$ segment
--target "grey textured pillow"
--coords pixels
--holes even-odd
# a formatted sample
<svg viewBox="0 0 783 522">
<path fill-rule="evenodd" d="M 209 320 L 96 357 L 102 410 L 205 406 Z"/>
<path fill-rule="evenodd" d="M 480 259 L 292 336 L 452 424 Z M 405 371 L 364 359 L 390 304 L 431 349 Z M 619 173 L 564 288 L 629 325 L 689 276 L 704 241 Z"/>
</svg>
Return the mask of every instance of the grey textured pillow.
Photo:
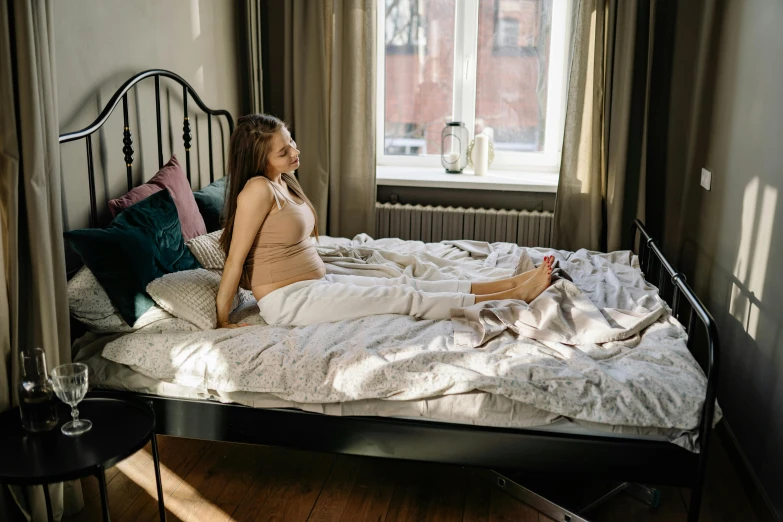
<svg viewBox="0 0 783 522">
<path fill-rule="evenodd" d="M 204 330 L 213 329 L 217 326 L 216 299 L 221 277 L 220 273 L 214 271 L 202 269 L 194 269 L 167 274 L 150 282 L 146 288 L 147 292 L 159 306 L 179 318 L 187 320 Z M 254 298 L 249 291 L 241 289 L 234 298 L 232 310 Z"/>
<path fill-rule="evenodd" d="M 90 270 L 85 265 L 67 282 L 67 291 L 70 314 L 86 326 L 88 330 L 98 333 L 120 333 L 131 332 L 160 320 L 173 318 L 170 314 L 158 306 L 154 306 L 146 312 L 131 326 L 124 320 L 112 303 L 108 295 Z"/>
<path fill-rule="evenodd" d="M 222 229 L 193 238 L 186 243 L 191 252 L 203 268 L 223 270 L 225 264 L 226 258 L 225 254 L 219 244 L 219 241 L 222 234 Z"/>
</svg>

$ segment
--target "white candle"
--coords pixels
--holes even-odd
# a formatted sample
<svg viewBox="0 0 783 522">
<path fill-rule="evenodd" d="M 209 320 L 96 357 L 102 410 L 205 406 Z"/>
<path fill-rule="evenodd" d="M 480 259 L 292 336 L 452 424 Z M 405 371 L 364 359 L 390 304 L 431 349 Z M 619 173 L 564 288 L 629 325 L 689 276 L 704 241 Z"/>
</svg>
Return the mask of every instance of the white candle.
<svg viewBox="0 0 783 522">
<path fill-rule="evenodd" d="M 487 135 L 479 134 L 475 136 L 473 151 L 473 156 L 474 172 L 476 176 L 483 176 L 488 172 L 489 152 L 489 139 Z"/>
<path fill-rule="evenodd" d="M 458 164 L 459 158 L 460 156 L 458 152 L 451 152 L 447 154 L 448 162 L 450 165 L 454 165 L 454 167 L 458 167 L 457 162 Z"/>
</svg>

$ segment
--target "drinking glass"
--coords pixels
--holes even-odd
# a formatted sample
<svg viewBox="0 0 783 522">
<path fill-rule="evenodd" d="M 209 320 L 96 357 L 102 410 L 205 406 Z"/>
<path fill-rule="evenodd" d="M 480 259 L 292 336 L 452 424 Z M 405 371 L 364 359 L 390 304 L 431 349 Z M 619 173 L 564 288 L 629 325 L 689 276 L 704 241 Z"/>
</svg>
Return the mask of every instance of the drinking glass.
<svg viewBox="0 0 783 522">
<path fill-rule="evenodd" d="M 74 436 L 87 432 L 91 429 L 92 424 L 89 420 L 83 419 L 79 419 L 79 413 L 76 406 L 84 397 L 88 389 L 88 368 L 85 364 L 79 363 L 70 363 L 59 366 L 53 370 L 51 375 L 55 393 L 60 400 L 72 407 L 71 415 L 73 420 L 63 425 L 61 429 L 65 435 Z"/>
</svg>

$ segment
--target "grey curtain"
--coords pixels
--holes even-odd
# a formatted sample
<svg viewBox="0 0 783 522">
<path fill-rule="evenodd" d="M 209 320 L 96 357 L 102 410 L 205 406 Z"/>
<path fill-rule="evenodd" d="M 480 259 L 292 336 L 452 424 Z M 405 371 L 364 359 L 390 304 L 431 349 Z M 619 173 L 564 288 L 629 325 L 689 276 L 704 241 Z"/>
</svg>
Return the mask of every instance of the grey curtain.
<svg viewBox="0 0 783 522">
<path fill-rule="evenodd" d="M 285 3 L 285 102 L 284 119 L 292 125 L 295 137 L 302 150 L 302 165 L 299 169 L 299 181 L 317 209 L 320 231 L 331 235 L 352 237 L 356 233 L 374 231 L 375 177 L 375 32 L 376 2 L 372 0 L 326 0 L 317 2 L 294 0 Z"/>
<path fill-rule="evenodd" d="M 9 27 L 9 15 L 6 2 L 0 5 L 0 411 L 4 411 L 16 403 L 14 377 L 17 371 L 16 346 L 17 348 L 18 322 L 18 291 L 17 254 L 18 207 L 17 203 L 18 185 L 18 155 L 16 135 L 13 92 Z M 0 486 L 0 519 L 10 521 L 17 512 L 5 488 Z"/>
<path fill-rule="evenodd" d="M 18 207 L 17 203 L 18 185 L 18 169 L 19 159 L 17 143 L 12 76 L 8 5 L 4 2 L 0 7 L 0 276 L 2 284 L 0 295 L 0 411 L 4 411 L 16 403 L 14 376 L 17 374 L 17 357 L 14 357 L 18 346 L 18 287 L 17 254 Z"/>
<path fill-rule="evenodd" d="M 70 360 L 70 341 L 63 240 L 58 134 L 58 113 L 56 97 L 52 0 L 32 1 L 15 0 L 0 4 L 0 257 L 2 291 L 0 300 L 0 411 L 19 402 L 16 392 L 19 380 L 19 350 L 35 346 L 44 348 L 49 369 Z M 33 520 L 46 520 L 41 488 L 12 488 L 17 502 Z M 56 512 L 62 512 L 62 484 L 50 487 Z M 0 512 L 0 518 L 11 519 L 6 505 L 6 513 Z"/>
<path fill-rule="evenodd" d="M 644 217 L 646 176 L 646 119 L 649 95 L 649 73 L 652 55 L 652 31 L 655 13 L 654 2 L 629 2 L 622 0 L 577 0 L 573 20 L 573 39 L 563 151 L 554 220 L 554 242 L 556 247 L 569 250 L 582 248 L 605 251 L 628 247 L 628 228 L 635 217 Z"/>
<path fill-rule="evenodd" d="M 245 26 L 247 42 L 247 50 L 249 61 L 248 81 L 250 108 L 253 113 L 264 113 L 263 94 L 262 42 L 261 8 L 259 0 L 245 0 Z"/>
</svg>

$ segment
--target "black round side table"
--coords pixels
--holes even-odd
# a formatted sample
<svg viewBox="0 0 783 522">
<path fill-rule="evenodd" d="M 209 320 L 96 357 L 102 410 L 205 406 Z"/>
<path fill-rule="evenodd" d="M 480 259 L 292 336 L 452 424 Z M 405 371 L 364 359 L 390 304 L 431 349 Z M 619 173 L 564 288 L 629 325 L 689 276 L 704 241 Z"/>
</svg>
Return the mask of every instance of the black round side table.
<svg viewBox="0 0 783 522">
<path fill-rule="evenodd" d="M 74 437 L 64 435 L 59 428 L 70 419 L 70 408 L 60 403 L 58 426 L 49 432 L 30 434 L 22 429 L 19 410 L 15 408 L 0 414 L 0 483 L 15 485 L 43 485 L 82 478 L 91 475 L 95 476 L 99 483 L 103 520 L 109 522 L 109 515 L 105 476 L 105 471 L 141 449 L 151 440 L 156 478 L 160 520 L 166 520 L 155 428 L 155 421 L 153 409 L 145 403 L 107 398 L 86 398 L 78 404 L 80 417 L 92 421 L 92 430 Z M 53 520 L 51 503 L 48 488 L 43 487 L 49 521 Z"/>
</svg>

